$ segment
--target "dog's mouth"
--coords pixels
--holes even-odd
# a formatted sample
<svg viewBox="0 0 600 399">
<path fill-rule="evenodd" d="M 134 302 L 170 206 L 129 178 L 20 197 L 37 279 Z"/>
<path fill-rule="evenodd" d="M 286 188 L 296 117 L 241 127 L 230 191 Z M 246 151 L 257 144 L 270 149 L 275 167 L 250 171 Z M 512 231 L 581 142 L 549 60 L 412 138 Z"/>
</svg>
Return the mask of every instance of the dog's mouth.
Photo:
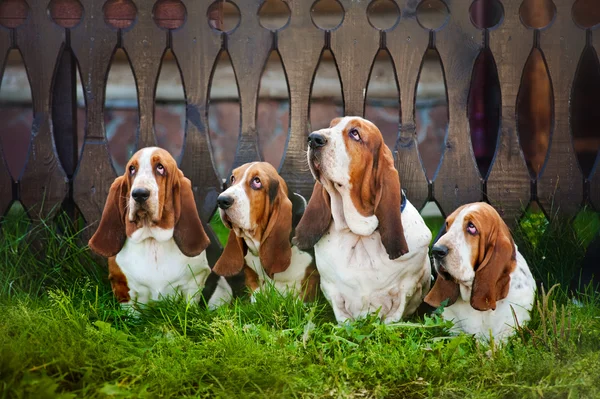
<svg viewBox="0 0 600 399">
<path fill-rule="evenodd" d="M 438 260 L 434 260 L 436 268 L 437 273 L 444 279 L 458 284 L 458 281 L 448 272 L 443 263 Z"/>
<path fill-rule="evenodd" d="M 310 148 L 308 153 L 309 163 L 315 179 L 319 181 L 322 171 L 322 160 L 321 153 L 317 148 L 317 150 Z"/>
<path fill-rule="evenodd" d="M 220 213 L 221 219 L 226 228 L 231 229 L 232 229 L 232 222 L 230 218 L 225 211 L 221 210 Z"/>
</svg>

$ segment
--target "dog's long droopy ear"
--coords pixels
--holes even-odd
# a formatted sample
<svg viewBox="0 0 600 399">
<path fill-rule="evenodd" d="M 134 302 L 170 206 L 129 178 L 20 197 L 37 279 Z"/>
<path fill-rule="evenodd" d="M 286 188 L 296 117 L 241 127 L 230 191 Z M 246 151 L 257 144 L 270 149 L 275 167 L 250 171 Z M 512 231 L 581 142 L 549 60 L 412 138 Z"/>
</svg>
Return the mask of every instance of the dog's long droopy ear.
<svg viewBox="0 0 600 399">
<path fill-rule="evenodd" d="M 484 257 L 476 267 L 475 276 L 470 300 L 472 308 L 482 311 L 496 309 L 496 302 L 507 296 L 510 284 L 510 274 L 516 266 L 516 249 L 512 237 L 508 228 L 498 215 L 498 221 L 494 223 L 493 230 L 487 237 L 480 237 L 480 251 L 479 255 Z"/>
<path fill-rule="evenodd" d="M 188 257 L 192 257 L 200 255 L 209 245 L 210 241 L 204 229 L 196 208 L 191 182 L 188 178 L 184 177 L 182 172 L 178 171 L 179 175 L 173 185 L 174 221 L 174 228 L 173 237 L 181 252 Z"/>
<path fill-rule="evenodd" d="M 229 234 L 227 243 L 221 255 L 213 268 L 213 272 L 219 275 L 227 277 L 237 275 L 243 268 L 245 264 L 245 257 L 247 250 L 244 240 L 238 237 L 232 229 Z"/>
<path fill-rule="evenodd" d="M 295 236 L 291 242 L 302 250 L 309 250 L 317 243 L 329 227 L 332 217 L 331 212 L 330 197 L 323 185 L 317 181 L 314 186 L 312 194 L 303 216 L 295 230 Z"/>
<path fill-rule="evenodd" d="M 407 253 L 408 247 L 404 234 L 401 216 L 401 190 L 399 177 L 394 165 L 393 157 L 390 150 L 383 143 L 379 155 L 376 182 L 376 191 L 375 208 L 374 212 L 379 222 L 379 230 L 382 242 L 390 259 L 395 259 Z"/>
<path fill-rule="evenodd" d="M 127 191 L 126 178 L 120 175 L 112 184 L 109 192 L 98 228 L 89 241 L 88 245 L 94 252 L 107 258 L 116 256 L 123 246 L 126 240 L 125 211 L 128 194 Z"/>
<path fill-rule="evenodd" d="M 292 204 L 288 197 L 280 190 L 272 206 L 271 214 L 262 238 L 259 250 L 259 256 L 262 266 L 269 277 L 272 278 L 275 273 L 279 273 L 285 271 L 290 266 L 292 250 L 291 252 L 290 236 L 292 227 Z"/>
<path fill-rule="evenodd" d="M 448 299 L 447 307 L 455 303 L 460 293 L 459 285 L 453 281 L 445 279 L 439 272 L 438 274 L 433 287 L 429 292 L 424 299 L 425 302 L 431 306 L 435 307 L 439 307 L 444 300 Z"/>
</svg>

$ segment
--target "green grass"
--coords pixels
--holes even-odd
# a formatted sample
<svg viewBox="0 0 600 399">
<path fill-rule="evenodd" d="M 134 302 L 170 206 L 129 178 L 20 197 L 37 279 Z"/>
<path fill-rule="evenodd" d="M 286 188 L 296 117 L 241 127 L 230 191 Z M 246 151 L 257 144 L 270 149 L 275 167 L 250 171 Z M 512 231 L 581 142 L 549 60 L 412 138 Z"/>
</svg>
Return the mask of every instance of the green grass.
<svg viewBox="0 0 600 399">
<path fill-rule="evenodd" d="M 0 397 L 245 397 L 393 397 L 400 398 L 443 397 L 451 398 L 496 397 L 600 397 L 600 296 L 590 292 L 579 294 L 581 306 L 573 305 L 565 288 L 574 275 L 590 237 L 598 230 L 597 215 L 589 212 L 572 223 L 556 220 L 549 224 L 532 215 L 515 230 L 516 242 L 546 290 L 556 283 L 563 283 L 548 295 L 539 294 L 540 305 L 535 308 L 532 321 L 503 348 L 479 344 L 467 336 L 448 336 L 448 324 L 435 315 L 386 326 L 372 319 L 336 326 L 331 310 L 323 299 L 308 305 L 272 292 L 261 295 L 253 306 L 245 297 L 212 313 L 176 299 L 161 302 L 142 311 L 138 318 L 126 315 L 114 301 L 106 277 L 106 270 L 79 243 L 79 233 L 68 227 L 68 220 L 61 216 L 57 222 L 29 228 L 23 214 L 14 211 L 3 221 L 0 243 Z M 45 240 L 44 253 L 36 254 L 35 240 Z"/>
</svg>

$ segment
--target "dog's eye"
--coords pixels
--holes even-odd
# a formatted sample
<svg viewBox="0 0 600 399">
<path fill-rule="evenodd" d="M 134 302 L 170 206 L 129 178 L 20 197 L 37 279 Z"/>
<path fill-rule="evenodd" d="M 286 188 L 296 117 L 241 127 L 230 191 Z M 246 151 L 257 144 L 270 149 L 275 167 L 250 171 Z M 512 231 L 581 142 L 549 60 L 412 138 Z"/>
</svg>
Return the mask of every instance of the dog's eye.
<svg viewBox="0 0 600 399">
<path fill-rule="evenodd" d="M 472 222 L 468 222 L 466 229 L 466 230 L 469 234 L 473 235 L 477 234 L 477 229 L 473 223 Z"/>
<path fill-rule="evenodd" d="M 161 175 L 164 175 L 165 171 L 165 170 L 163 165 L 159 163 L 160 164 L 157 164 L 156 168 L 157 172 Z"/>
<path fill-rule="evenodd" d="M 235 181 L 235 178 L 232 174 L 230 178 L 230 182 L 232 185 Z"/>
<path fill-rule="evenodd" d="M 256 190 L 261 188 L 262 186 L 262 185 L 261 181 L 259 177 L 254 177 L 251 181 L 251 187 Z"/>
<path fill-rule="evenodd" d="M 359 133 L 357 129 L 355 128 L 351 129 L 349 132 L 350 139 L 351 138 L 356 141 L 361 141 L 361 138 Z"/>
<path fill-rule="evenodd" d="M 129 168 L 129 171 L 130 175 L 134 175 L 136 171 L 136 170 L 135 166 L 131 165 Z"/>
</svg>

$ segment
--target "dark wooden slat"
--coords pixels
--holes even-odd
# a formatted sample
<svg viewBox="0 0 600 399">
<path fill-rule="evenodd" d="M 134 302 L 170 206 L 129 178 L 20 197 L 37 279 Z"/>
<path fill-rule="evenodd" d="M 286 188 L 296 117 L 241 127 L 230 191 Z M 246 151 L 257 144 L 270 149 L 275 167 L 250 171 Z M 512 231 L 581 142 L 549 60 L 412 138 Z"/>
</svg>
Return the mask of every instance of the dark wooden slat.
<svg viewBox="0 0 600 399">
<path fill-rule="evenodd" d="M 102 11 L 104 0 L 82 0 L 85 10 L 84 21 L 71 31 L 71 47 L 79 65 L 86 105 L 86 114 L 85 137 L 80 161 L 74 178 L 73 187 L 74 199 L 85 220 L 94 227 L 86 230 L 89 236 L 93 232 L 101 216 L 110 186 L 116 175 L 112 165 L 105 135 L 103 111 L 104 105 L 105 87 L 112 56 L 118 40 L 118 33 L 105 24 Z"/>
<path fill-rule="evenodd" d="M 423 56 L 428 48 L 429 40 L 429 33 L 418 24 L 416 17 L 417 2 L 402 0 L 397 3 L 401 11 L 401 19 L 396 29 L 386 33 L 386 45 L 393 59 L 400 90 L 401 122 L 399 137 L 396 144 L 397 158 L 396 163 L 399 173 L 402 187 L 407 193 L 408 199 L 419 209 L 426 204 L 429 193 L 428 181 L 424 172 L 419 155 L 416 138 L 415 110 L 414 106 L 417 81 Z"/>
<path fill-rule="evenodd" d="M 379 31 L 371 26 L 367 17 L 368 2 L 359 2 L 351 0 L 340 0 L 345 12 L 343 24 L 331 33 L 331 50 L 339 68 L 344 100 L 344 115 L 363 116 L 368 82 L 370 71 L 376 55 L 379 49 L 380 35 Z"/>
<path fill-rule="evenodd" d="M 596 210 L 600 211 L 600 152 L 597 156 L 594 169 L 594 174 L 590 178 L 590 200 L 594 206 Z M 600 54 L 600 31 L 597 30 L 592 32 L 592 43 L 594 47 L 597 54 Z"/>
<path fill-rule="evenodd" d="M 496 62 L 502 97 L 502 106 L 499 137 L 494 162 L 487 183 L 487 192 L 490 203 L 494 205 L 504 219 L 509 225 L 513 225 L 523 210 L 528 205 L 530 198 L 531 180 L 519 142 L 518 131 L 516 121 L 516 104 L 522 75 L 526 61 L 533 45 L 533 32 L 526 29 L 520 21 L 519 11 L 522 0 L 508 0 L 503 2 L 504 8 L 504 19 L 502 25 L 489 33 L 489 45 Z"/>
<path fill-rule="evenodd" d="M 313 184 L 313 178 L 309 170 L 306 157 L 307 137 L 309 133 L 308 118 L 310 103 L 310 92 L 314 75 L 324 43 L 324 32 L 315 27 L 310 17 L 311 3 L 301 0 L 286 0 L 291 12 L 289 25 L 283 30 L 279 32 L 277 41 L 280 55 L 287 75 L 290 94 L 290 130 L 286 150 L 281 164 L 280 173 L 288 185 L 289 190 L 299 193 L 308 199 L 312 192 Z"/>
<path fill-rule="evenodd" d="M 436 47 L 439 52 L 444 69 L 448 96 L 449 116 L 449 125 L 445 151 L 440 169 L 434 183 L 434 192 L 435 198 L 440 205 L 444 214 L 448 214 L 463 204 L 483 200 L 481 180 L 472 149 L 467 111 L 468 97 L 474 62 L 482 47 L 482 33 L 472 25 L 469 12 L 470 1 L 457 1 L 449 4 L 450 16 L 448 24 L 440 31 L 436 33 Z"/>
<path fill-rule="evenodd" d="M 30 16 L 23 25 L 16 29 L 16 43 L 21 52 L 31 85 L 34 116 L 32 130 L 32 138 L 29 150 L 28 160 L 22 177 L 20 181 L 20 193 L 21 200 L 26 209 L 33 210 L 32 215 L 36 216 L 47 217 L 61 204 L 68 192 L 68 180 L 57 155 L 52 131 L 50 101 L 54 73 L 64 40 L 65 31 L 48 18 L 47 12 L 48 0 L 44 0 L 30 9 Z"/>
<path fill-rule="evenodd" d="M 206 21 L 206 17 L 210 1 L 187 0 L 185 4 L 187 8 L 187 22 L 179 30 L 172 32 L 172 51 L 177 58 L 185 89 L 187 105 L 186 118 L 186 131 L 182 158 L 180 167 L 186 176 L 191 179 L 196 202 L 201 219 L 205 222 L 209 221 L 216 208 L 216 198 L 221 189 L 221 183 L 215 171 L 210 150 L 208 131 L 207 104 L 210 78 L 212 70 L 221 47 L 221 34 L 211 29 Z"/>
<path fill-rule="evenodd" d="M 137 144 L 138 149 L 156 145 L 156 139 L 154 129 L 154 114 L 155 92 L 160 70 L 162 58 L 166 50 L 167 45 L 168 33 L 158 27 L 152 17 L 152 8 L 149 4 L 143 6 L 138 4 L 137 18 L 134 26 L 129 31 L 122 31 L 122 45 L 130 60 L 138 91 L 140 123 Z"/>
<path fill-rule="evenodd" d="M 0 218 L 5 214 L 13 198 L 12 181 L 13 181 L 8 168 L 4 155 L 4 151 L 9 151 L 10 149 L 6 148 L 2 148 L 2 144 L 0 141 Z M 11 35 L 9 30 L 0 28 L 0 67 L 4 68 L 5 64 L 11 45 Z M 4 70 L 0 71 L 3 75 Z"/>
<path fill-rule="evenodd" d="M 234 168 L 248 162 L 260 160 L 261 156 L 258 144 L 258 139 L 256 123 L 256 112 L 260 79 L 272 46 L 272 33 L 261 26 L 257 15 L 263 0 L 246 0 L 237 4 L 240 10 L 240 24 L 228 37 L 228 50 L 235 73 L 239 89 L 241 108 L 241 131 L 234 160 Z"/>
<path fill-rule="evenodd" d="M 557 11 L 556 19 L 551 27 L 541 32 L 540 46 L 545 56 L 551 80 L 554 97 L 554 124 L 547 161 L 537 184 L 539 201 L 546 212 L 559 209 L 561 213 L 568 215 L 575 215 L 579 209 L 583 196 L 583 179 L 573 147 L 572 136 L 569 121 L 569 105 L 573 82 L 580 57 L 585 45 L 586 37 L 586 32 L 575 25 L 571 13 L 571 2 L 561 1 L 556 1 Z"/>
</svg>

